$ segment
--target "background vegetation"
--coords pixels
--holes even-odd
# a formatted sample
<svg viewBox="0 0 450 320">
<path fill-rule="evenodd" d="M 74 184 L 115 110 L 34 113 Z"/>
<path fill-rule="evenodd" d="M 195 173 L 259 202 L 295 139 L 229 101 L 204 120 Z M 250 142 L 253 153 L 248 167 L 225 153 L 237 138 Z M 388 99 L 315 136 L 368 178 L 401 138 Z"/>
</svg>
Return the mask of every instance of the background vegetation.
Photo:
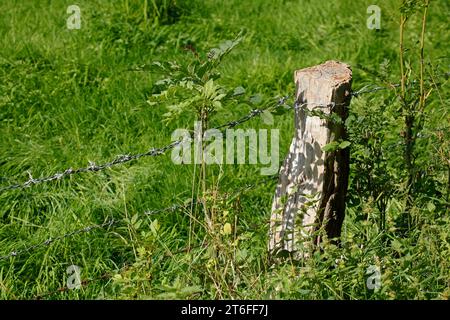
<svg viewBox="0 0 450 320">
<path fill-rule="evenodd" d="M 214 229 L 193 222 L 190 208 L 146 215 L 145 210 L 155 210 L 186 201 L 193 193 L 194 165 L 174 166 L 169 155 L 145 159 L 98 173 L 89 173 L 21 190 L 0 193 L 0 256 L 57 235 L 114 218 L 120 222 L 110 228 L 96 229 L 0 262 L 0 298 L 5 299 L 31 299 L 52 291 L 45 299 L 187 298 L 294 299 L 448 299 L 450 292 L 450 229 L 449 206 L 450 164 L 449 150 L 450 132 L 448 73 L 449 63 L 448 0 L 431 1 L 425 35 L 425 90 L 431 89 L 423 110 L 409 109 L 398 87 L 388 85 L 400 83 L 399 26 L 401 14 L 409 16 L 404 33 L 404 71 L 406 91 L 413 105 L 420 92 L 420 46 L 423 9 L 416 6 L 416 12 L 394 0 L 381 1 L 381 30 L 369 30 L 366 25 L 368 1 L 318 1 L 260 0 L 250 1 L 78 0 L 82 18 L 81 30 L 66 29 L 68 1 L 9 0 L 0 2 L 0 186 L 28 180 L 28 172 L 37 177 L 112 159 L 117 155 L 140 152 L 169 143 L 174 128 L 192 128 L 192 115 L 162 122 L 167 106 L 146 103 L 157 90 L 156 82 L 162 77 L 150 67 L 154 61 L 176 61 L 186 65 L 198 57 L 205 59 L 208 51 L 243 31 L 245 38 L 220 64 L 220 85 L 231 90 L 242 85 L 246 98 L 259 93 L 264 101 L 294 92 L 293 71 L 332 59 L 348 63 L 353 67 L 354 90 L 373 84 L 391 88 L 353 98 L 350 108 L 351 179 L 341 247 L 325 244 L 326 250 L 298 266 L 290 261 L 270 265 L 266 250 L 269 216 L 275 181 L 262 183 L 257 165 L 228 165 L 210 168 L 207 182 L 215 187 L 202 198 L 216 217 Z M 230 103 L 211 119 L 211 126 L 246 115 L 252 106 Z M 292 112 L 275 118 L 275 127 L 280 129 L 282 156 L 287 152 L 293 131 Z M 66 268 L 73 264 L 82 267 L 82 280 L 94 279 L 78 290 L 54 291 L 67 284 Z M 405 160 L 405 118 L 409 114 L 416 115 L 412 133 L 416 138 L 412 151 L 412 168 Z M 366 269 L 372 264 L 381 267 L 381 289 L 376 291 L 366 289 Z M 270 128 L 257 118 L 243 127 Z M 249 183 L 256 186 L 237 194 L 233 192 Z"/>
</svg>

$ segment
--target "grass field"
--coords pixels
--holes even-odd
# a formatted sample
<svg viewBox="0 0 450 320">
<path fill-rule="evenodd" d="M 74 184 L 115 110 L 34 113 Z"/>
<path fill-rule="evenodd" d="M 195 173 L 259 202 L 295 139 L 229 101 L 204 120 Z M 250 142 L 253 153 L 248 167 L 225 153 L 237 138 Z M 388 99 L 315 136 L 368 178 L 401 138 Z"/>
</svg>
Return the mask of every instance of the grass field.
<svg viewBox="0 0 450 320">
<path fill-rule="evenodd" d="M 198 225 L 192 228 L 189 209 L 144 215 L 144 211 L 161 209 L 191 198 L 193 190 L 194 165 L 173 165 L 169 155 L 146 158 L 99 172 L 82 174 L 28 188 L 0 192 L 0 256 L 69 232 L 113 218 L 119 222 L 108 228 L 98 228 L 0 261 L 0 299 L 32 299 L 44 294 L 43 299 L 219 299 L 448 299 L 450 292 L 450 225 L 448 197 L 448 126 L 450 122 L 448 80 L 444 78 L 428 100 L 422 138 L 417 143 L 417 170 L 423 178 L 415 190 L 414 214 L 416 225 L 406 235 L 397 233 L 395 221 L 404 209 L 404 186 L 401 146 L 402 122 L 395 112 L 397 105 L 388 90 L 354 97 L 350 109 L 353 125 L 350 130 L 352 156 L 349 198 L 340 248 L 332 245 L 300 266 L 288 262 L 274 265 L 268 263 L 267 247 L 268 221 L 276 181 L 262 183 L 258 165 L 227 165 L 210 167 L 210 184 L 220 185 L 214 199 L 221 226 L 228 222 L 233 226 L 232 233 L 209 234 Z M 248 94 L 259 93 L 266 99 L 294 94 L 293 71 L 332 59 L 346 62 L 353 67 L 353 89 L 381 82 L 370 70 L 385 71 L 393 83 L 399 83 L 398 38 L 399 1 L 381 0 L 381 30 L 371 30 L 366 27 L 368 1 L 291 1 L 287 0 L 223 1 L 194 1 L 80 0 L 75 3 L 81 8 L 81 30 L 69 30 L 66 26 L 68 1 L 4 0 L 0 4 L 0 187 L 48 175 L 71 168 L 86 167 L 90 161 L 99 164 L 112 160 L 118 155 L 139 153 L 168 144 L 175 129 L 193 127 L 193 117 L 183 117 L 166 123 L 162 121 L 166 106 L 147 104 L 160 77 L 148 67 L 155 61 L 188 61 L 193 59 L 192 48 L 201 55 L 243 31 L 244 39 L 225 59 L 220 67 L 222 85 L 231 88 L 243 86 Z M 449 1 L 431 1 L 428 17 L 426 37 L 426 58 L 437 73 L 449 72 Z M 289 148 L 293 130 L 293 113 L 275 118 L 275 127 L 280 129 L 282 159 Z M 78 290 L 54 291 L 67 285 L 66 267 L 79 265 L 84 285 Z M 223 110 L 211 120 L 213 126 L 247 115 L 251 108 L 236 107 Z M 404 45 L 413 50 L 420 33 L 420 16 L 413 16 L 410 22 Z M 367 269 L 372 264 L 381 268 L 381 288 L 376 291 L 366 288 Z M 378 195 L 386 198 L 386 228 L 379 228 L 380 209 L 376 205 L 376 188 L 383 190 Z M 244 123 L 243 128 L 267 128 L 260 118 Z M 257 185 L 233 198 L 229 194 L 249 183 Z M 368 163 L 373 148 L 383 150 L 376 163 Z M 360 187 L 361 177 L 372 177 L 373 189 Z M 372 132 L 373 141 L 363 140 L 366 131 Z"/>
</svg>

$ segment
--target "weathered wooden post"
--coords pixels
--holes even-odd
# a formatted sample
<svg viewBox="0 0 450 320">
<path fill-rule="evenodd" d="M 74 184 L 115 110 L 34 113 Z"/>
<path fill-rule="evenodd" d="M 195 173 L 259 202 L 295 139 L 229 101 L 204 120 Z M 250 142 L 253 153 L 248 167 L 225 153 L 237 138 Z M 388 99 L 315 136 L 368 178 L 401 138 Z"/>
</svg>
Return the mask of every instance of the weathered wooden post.
<svg viewBox="0 0 450 320">
<path fill-rule="evenodd" d="M 313 246 L 321 242 L 321 234 L 326 234 L 329 239 L 340 237 L 345 211 L 345 202 L 348 183 L 349 165 L 349 149 L 346 142 L 346 133 L 344 122 L 347 117 L 351 94 L 352 71 L 348 65 L 334 61 L 328 61 L 320 65 L 295 71 L 297 106 L 295 113 L 295 134 L 288 154 L 281 168 L 272 207 L 269 240 L 269 251 L 274 255 L 289 253 L 297 259 L 306 258 Z"/>
</svg>

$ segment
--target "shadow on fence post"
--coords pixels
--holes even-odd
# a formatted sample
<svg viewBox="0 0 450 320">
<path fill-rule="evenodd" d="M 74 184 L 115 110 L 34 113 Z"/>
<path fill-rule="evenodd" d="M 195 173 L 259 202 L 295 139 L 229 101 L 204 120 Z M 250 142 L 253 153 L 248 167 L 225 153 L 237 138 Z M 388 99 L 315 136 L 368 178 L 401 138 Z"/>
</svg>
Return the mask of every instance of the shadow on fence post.
<svg viewBox="0 0 450 320">
<path fill-rule="evenodd" d="M 288 254 L 297 259 L 307 258 L 316 245 L 321 242 L 324 235 L 331 239 L 337 239 L 340 235 L 345 212 L 345 203 L 348 184 L 349 166 L 349 151 L 344 123 L 347 117 L 351 94 L 352 71 L 348 65 L 334 61 L 328 61 L 323 64 L 295 71 L 297 105 L 295 112 L 295 135 L 292 141 L 289 152 L 282 165 L 273 201 L 269 235 L 269 251 L 274 256 Z"/>
</svg>

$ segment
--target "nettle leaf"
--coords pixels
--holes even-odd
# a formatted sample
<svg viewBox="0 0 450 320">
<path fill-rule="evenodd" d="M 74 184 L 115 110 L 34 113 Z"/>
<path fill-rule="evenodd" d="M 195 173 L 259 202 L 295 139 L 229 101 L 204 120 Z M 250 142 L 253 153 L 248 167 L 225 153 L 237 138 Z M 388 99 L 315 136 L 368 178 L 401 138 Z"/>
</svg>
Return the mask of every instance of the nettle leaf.
<svg viewBox="0 0 450 320">
<path fill-rule="evenodd" d="M 356 117 L 354 115 L 350 115 L 345 121 L 345 125 L 346 127 L 350 127 L 353 123 L 354 122 L 356 121 Z"/>
<path fill-rule="evenodd" d="M 215 80 L 219 79 L 221 76 L 220 72 L 210 72 L 209 75 L 210 79 Z"/>
<path fill-rule="evenodd" d="M 242 41 L 242 37 L 238 36 L 235 40 L 228 40 L 219 45 L 219 48 L 212 48 L 208 54 L 209 63 L 210 61 L 214 66 L 218 64 L 223 58 L 224 57 L 233 50 L 233 48 L 237 45 Z"/>
<path fill-rule="evenodd" d="M 219 101 L 223 99 L 223 98 L 227 95 L 223 93 L 221 94 L 217 94 L 219 95 L 215 96 L 213 100 L 215 101 Z"/>
<path fill-rule="evenodd" d="M 197 70 L 197 77 L 200 79 L 206 80 L 208 77 L 211 70 L 211 63 L 207 62 L 205 63 L 203 63 Z"/>
<path fill-rule="evenodd" d="M 165 90 L 158 93 L 152 94 L 152 97 L 157 100 L 164 100 L 168 98 L 169 94 L 169 90 Z"/>
<path fill-rule="evenodd" d="M 195 74 L 196 65 L 194 64 L 190 64 L 189 66 L 188 64 L 187 71 L 191 74 Z"/>
<path fill-rule="evenodd" d="M 217 109 L 217 110 L 222 108 L 222 103 L 219 101 L 213 101 L 213 103 L 212 103 L 215 109 Z"/>
<path fill-rule="evenodd" d="M 158 230 L 159 232 L 160 227 L 159 223 L 157 219 L 156 219 L 152 221 L 150 225 L 150 228 L 153 235 L 156 236 L 158 235 Z"/>
<path fill-rule="evenodd" d="M 172 83 L 172 79 L 168 78 L 166 78 L 164 79 L 159 80 L 154 84 L 157 86 L 161 86 L 170 85 Z"/>
<path fill-rule="evenodd" d="M 342 124 L 343 122 L 342 118 L 337 114 L 335 113 L 331 113 L 333 114 L 329 115 L 329 119 L 333 122 L 338 124 Z"/>
<path fill-rule="evenodd" d="M 194 82 L 190 80 L 184 79 L 183 80 L 179 82 L 179 86 L 183 88 L 185 88 L 189 90 L 192 90 L 194 86 Z"/>
<path fill-rule="evenodd" d="M 146 103 L 151 106 L 154 106 L 160 104 L 156 101 L 147 100 Z"/>
<path fill-rule="evenodd" d="M 236 257 L 237 261 L 241 262 L 246 261 L 246 259 L 248 255 L 248 250 L 244 248 L 245 249 L 237 249 L 236 252 Z"/>
<path fill-rule="evenodd" d="M 332 141 L 334 142 L 329 143 L 322 147 L 322 150 L 326 152 L 331 152 L 336 151 L 339 147 L 339 143 L 336 141 Z"/>
<path fill-rule="evenodd" d="M 167 106 L 168 112 L 162 116 L 168 120 L 179 117 L 186 109 L 190 109 L 188 107 L 192 104 L 194 100 L 192 99 L 188 99 L 188 100 L 181 102 L 177 104 Z"/>
<path fill-rule="evenodd" d="M 427 210 L 430 212 L 434 212 L 436 208 L 436 207 L 433 202 L 431 202 L 431 201 L 427 203 Z"/>
<path fill-rule="evenodd" d="M 181 288 L 180 292 L 179 290 L 179 295 L 183 297 L 185 297 L 198 293 L 202 292 L 204 290 L 199 286 L 189 286 L 187 287 Z"/>
<path fill-rule="evenodd" d="M 351 142 L 347 141 L 343 141 L 339 144 L 339 147 L 340 149 L 344 149 L 351 145 Z"/>
<path fill-rule="evenodd" d="M 204 86 L 204 92 L 203 92 L 205 96 L 209 98 L 210 97 L 214 94 L 214 84 L 213 79 L 208 80 Z"/>
<path fill-rule="evenodd" d="M 175 61 L 169 61 L 168 64 L 170 69 L 175 70 L 173 71 L 178 70 L 182 67 Z"/>
<path fill-rule="evenodd" d="M 162 63 L 158 61 L 156 61 L 152 63 L 152 67 L 153 66 L 160 68 L 162 70 L 166 70 L 166 69 Z"/>
<path fill-rule="evenodd" d="M 270 112 L 274 115 L 282 115 L 286 113 L 288 110 L 289 112 L 289 108 L 288 108 L 284 106 L 281 106 L 277 107 Z"/>
</svg>

